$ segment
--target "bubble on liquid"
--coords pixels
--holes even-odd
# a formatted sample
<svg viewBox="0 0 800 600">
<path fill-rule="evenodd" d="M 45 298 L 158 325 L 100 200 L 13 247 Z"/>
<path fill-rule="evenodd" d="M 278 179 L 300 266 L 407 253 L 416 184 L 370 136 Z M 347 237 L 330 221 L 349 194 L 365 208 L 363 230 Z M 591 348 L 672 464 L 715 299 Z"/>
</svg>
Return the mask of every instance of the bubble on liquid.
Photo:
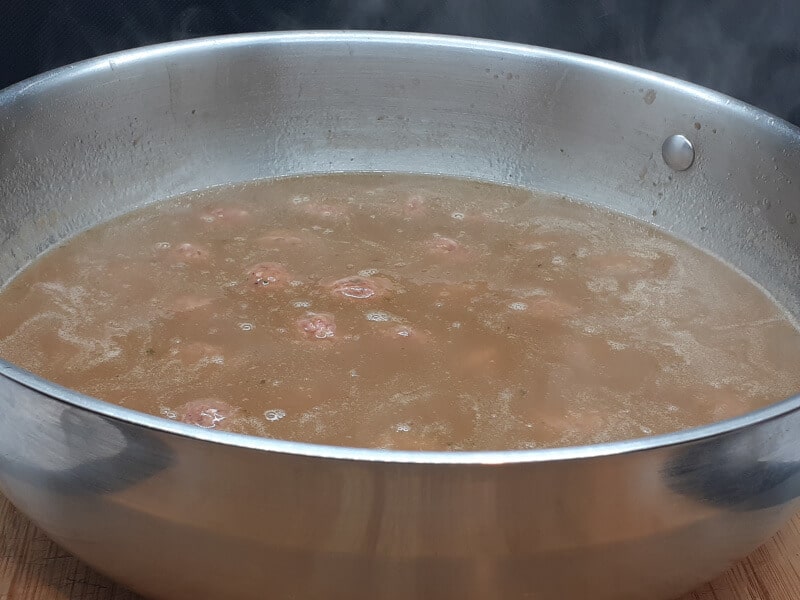
<svg viewBox="0 0 800 600">
<path fill-rule="evenodd" d="M 254 325 L 251 323 L 243 322 L 238 324 L 238 327 L 243 331 L 250 331 L 254 329 Z"/>
<path fill-rule="evenodd" d="M 677 406 L 673 405 L 668 405 L 665 409 L 669 412 L 678 412 L 679 410 L 679 408 Z"/>
<path fill-rule="evenodd" d="M 157 249 L 164 250 L 171 248 L 171 243 L 169 242 L 163 241 L 157 243 L 156 246 Z"/>
<path fill-rule="evenodd" d="M 357 370 L 355 369 L 351 369 L 349 373 L 350 377 L 354 378 L 359 376 Z"/>
<path fill-rule="evenodd" d="M 369 269 L 364 269 L 358 272 L 358 275 L 362 277 L 370 277 L 377 274 L 379 270 L 375 268 L 367 268 Z"/>
<path fill-rule="evenodd" d="M 462 325 L 460 322 L 453 322 L 452 324 L 451 322 L 450 328 L 455 329 L 460 329 Z"/>
<path fill-rule="evenodd" d="M 526 310 L 528 307 L 527 303 L 521 302 L 513 302 L 509 304 L 509 308 L 516 311 L 522 311 Z"/>
<path fill-rule="evenodd" d="M 208 215 L 204 216 L 203 215 L 202 220 L 205 222 L 212 222 L 216 219 L 212 216 Z"/>
<path fill-rule="evenodd" d="M 294 280 L 289 282 L 290 286 L 297 287 L 302 286 L 303 284 L 303 282 L 298 280 Z"/>
<path fill-rule="evenodd" d="M 608 340 L 607 343 L 611 349 L 619 351 L 625 349 L 627 346 L 627 344 L 612 340 Z"/>
<path fill-rule="evenodd" d="M 403 337 L 410 337 L 411 333 L 412 332 L 408 329 L 406 328 L 402 328 L 397 331 L 397 335 Z"/>
<path fill-rule="evenodd" d="M 334 233 L 334 230 L 329 228 L 327 228 L 323 230 L 323 234 L 329 234 Z"/>
<path fill-rule="evenodd" d="M 296 205 L 308 202 L 311 200 L 308 196 L 296 196 L 292 198 L 292 203 Z"/>
<path fill-rule="evenodd" d="M 167 407 L 161 407 L 159 408 L 160 415 L 168 419 L 175 420 L 178 416 L 177 412 Z"/>
<path fill-rule="evenodd" d="M 445 303 L 438 301 L 434 303 L 434 307 L 439 308 L 443 307 Z"/>
<path fill-rule="evenodd" d="M 648 427 L 642 426 L 640 426 L 640 429 L 644 434 L 648 435 L 652 434 L 652 429 Z"/>
<path fill-rule="evenodd" d="M 392 320 L 392 316 L 387 313 L 380 311 L 371 311 L 366 314 L 366 319 L 370 321 L 379 322 L 387 322 Z"/>
<path fill-rule="evenodd" d="M 210 363 L 215 364 L 221 365 L 224 364 L 224 357 L 220 355 L 215 355 L 213 356 L 212 356 L 208 359 Z"/>
<path fill-rule="evenodd" d="M 286 416 L 286 412 L 282 409 L 270 409 L 264 412 L 264 416 L 267 421 L 273 422 L 278 421 L 282 419 Z"/>
<path fill-rule="evenodd" d="M 554 256 L 551 261 L 552 264 L 556 266 L 560 266 L 564 264 L 566 262 L 565 261 L 564 257 L 560 256 Z"/>
<path fill-rule="evenodd" d="M 407 423 L 400 423 L 395 426 L 395 430 L 398 432 L 407 432 L 411 431 L 411 425 Z"/>
<path fill-rule="evenodd" d="M 292 303 L 293 306 L 297 308 L 307 308 L 311 306 L 311 302 L 303 300 L 304 301 L 296 301 Z"/>
<path fill-rule="evenodd" d="M 465 217 L 464 213 L 458 212 L 453 212 L 451 215 L 452 218 L 458 220 L 463 220 Z"/>
<path fill-rule="evenodd" d="M 278 387 L 282 384 L 282 380 L 273 380 L 272 382 L 272 386 L 274 387 Z"/>
</svg>

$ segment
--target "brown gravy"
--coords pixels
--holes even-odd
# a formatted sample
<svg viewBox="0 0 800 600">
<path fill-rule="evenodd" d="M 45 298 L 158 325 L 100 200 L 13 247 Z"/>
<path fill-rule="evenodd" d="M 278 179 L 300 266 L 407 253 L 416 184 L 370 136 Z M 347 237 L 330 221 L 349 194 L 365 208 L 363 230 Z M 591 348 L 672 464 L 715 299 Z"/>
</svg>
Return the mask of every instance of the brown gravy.
<svg viewBox="0 0 800 600">
<path fill-rule="evenodd" d="M 496 185 L 435 177 L 357 174 L 292 178 L 208 190 L 154 205 L 93 228 L 41 257 L 0 292 L 0 356 L 58 383 L 119 405 L 206 427 L 290 440 L 349 446 L 435 450 L 517 449 L 586 444 L 664 433 L 729 418 L 800 392 L 800 333 L 786 315 L 754 284 L 715 258 L 638 221 L 563 199 Z"/>
</svg>

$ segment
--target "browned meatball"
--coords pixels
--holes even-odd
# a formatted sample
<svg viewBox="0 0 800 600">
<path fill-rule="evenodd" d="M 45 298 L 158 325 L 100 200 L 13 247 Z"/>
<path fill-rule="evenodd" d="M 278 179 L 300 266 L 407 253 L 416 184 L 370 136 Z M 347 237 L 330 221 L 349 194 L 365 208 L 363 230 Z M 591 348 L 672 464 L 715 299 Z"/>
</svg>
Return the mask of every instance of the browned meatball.
<svg viewBox="0 0 800 600">
<path fill-rule="evenodd" d="M 392 284 L 388 279 L 377 277 L 371 277 L 352 276 L 334 280 L 325 280 L 320 283 L 329 290 L 332 295 L 349 299 L 360 300 L 376 299 L 384 297 L 390 294 L 392 290 Z"/>
</svg>

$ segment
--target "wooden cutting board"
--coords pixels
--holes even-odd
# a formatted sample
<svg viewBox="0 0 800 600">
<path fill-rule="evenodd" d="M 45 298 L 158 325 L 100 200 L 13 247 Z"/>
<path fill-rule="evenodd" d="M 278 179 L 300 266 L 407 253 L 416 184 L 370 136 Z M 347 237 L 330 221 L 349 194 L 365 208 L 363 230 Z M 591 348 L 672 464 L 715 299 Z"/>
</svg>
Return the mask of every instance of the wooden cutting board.
<svg viewBox="0 0 800 600">
<path fill-rule="evenodd" d="M 140 600 L 138 596 L 98 574 L 58 547 L 0 496 L 0 600 Z M 716 580 L 678 600 L 800 600 L 800 514 L 792 522 L 767 543 Z"/>
</svg>

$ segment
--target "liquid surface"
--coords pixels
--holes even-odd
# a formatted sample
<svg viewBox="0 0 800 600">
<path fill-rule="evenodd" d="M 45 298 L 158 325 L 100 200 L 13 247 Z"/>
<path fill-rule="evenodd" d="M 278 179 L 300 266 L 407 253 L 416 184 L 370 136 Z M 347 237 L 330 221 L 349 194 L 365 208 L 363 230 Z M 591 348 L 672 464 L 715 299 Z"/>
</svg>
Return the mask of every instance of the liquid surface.
<svg viewBox="0 0 800 600">
<path fill-rule="evenodd" d="M 517 449 L 587 444 L 664 433 L 732 417 L 800 392 L 800 333 L 777 306 L 752 283 L 716 259 L 643 223 L 576 203 L 523 190 L 461 180 L 395 175 L 333 175 L 280 180 L 212 190 L 154 205 L 97 227 L 44 255 L 0 292 L 0 356 L 57 383 L 123 406 L 204 427 L 284 439 L 346 446 L 436 450 Z"/>
</svg>

